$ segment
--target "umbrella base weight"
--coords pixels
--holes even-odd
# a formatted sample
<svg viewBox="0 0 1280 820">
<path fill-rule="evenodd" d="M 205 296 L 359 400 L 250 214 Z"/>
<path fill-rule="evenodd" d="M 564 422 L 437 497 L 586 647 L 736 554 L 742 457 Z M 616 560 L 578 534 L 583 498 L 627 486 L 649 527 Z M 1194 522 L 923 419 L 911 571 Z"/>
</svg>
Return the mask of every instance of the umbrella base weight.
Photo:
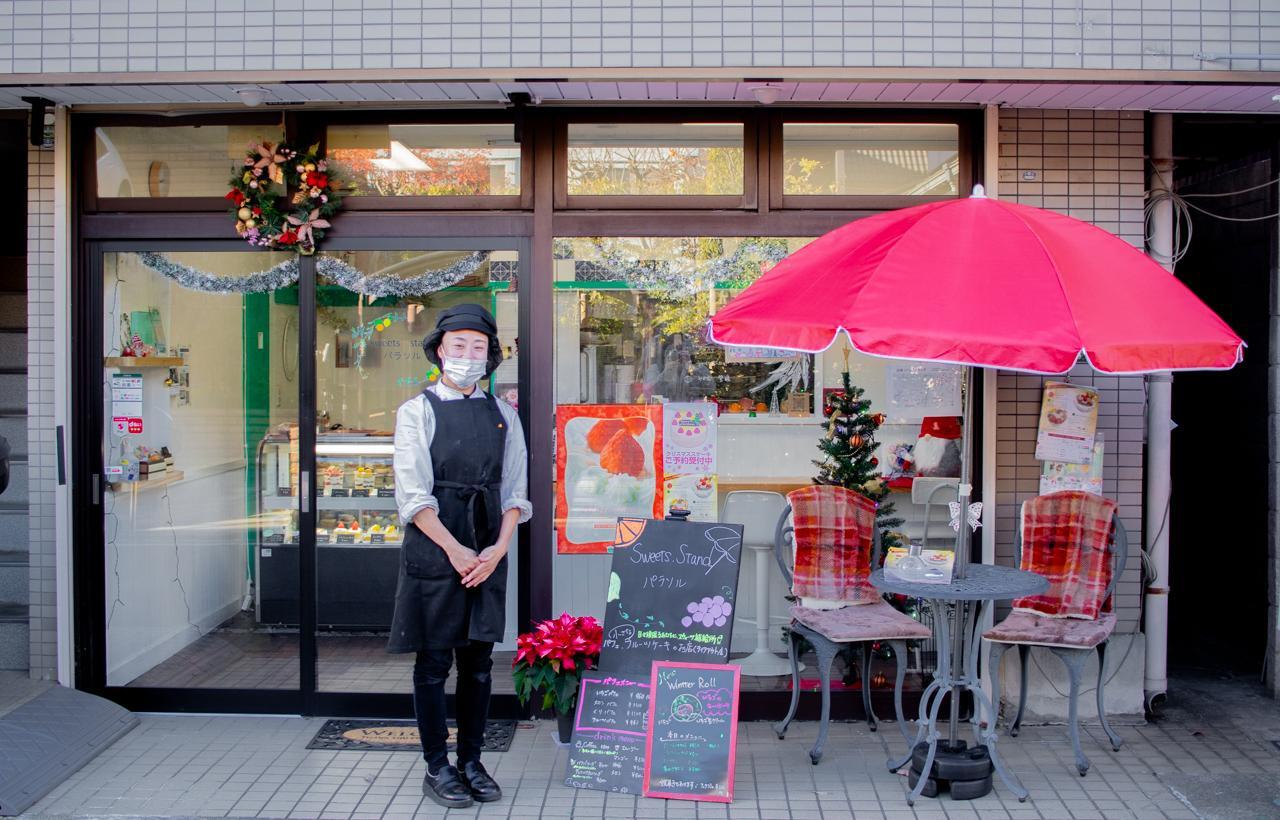
<svg viewBox="0 0 1280 820">
<path fill-rule="evenodd" d="M 957 741 L 953 744 L 940 742 L 928 777 L 921 795 L 928 797 L 936 797 L 941 789 L 946 789 L 954 800 L 974 799 L 985 795 L 991 791 L 993 769 L 987 749 L 983 746 L 968 748 L 964 741 Z M 923 770 L 923 765 L 928 753 L 928 743 L 920 743 L 913 749 L 909 780 L 910 786 L 914 788 Z"/>
</svg>

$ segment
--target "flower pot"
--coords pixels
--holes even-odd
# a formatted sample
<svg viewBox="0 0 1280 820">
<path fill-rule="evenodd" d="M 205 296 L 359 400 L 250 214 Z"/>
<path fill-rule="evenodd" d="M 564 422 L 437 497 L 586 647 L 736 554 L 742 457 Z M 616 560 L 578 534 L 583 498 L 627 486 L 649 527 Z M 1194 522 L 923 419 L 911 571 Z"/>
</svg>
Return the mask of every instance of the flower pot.
<svg viewBox="0 0 1280 820">
<path fill-rule="evenodd" d="M 574 722 L 576 714 L 576 708 L 565 714 L 558 713 L 557 718 L 558 738 L 561 745 L 567 745 L 571 742 Z"/>
</svg>

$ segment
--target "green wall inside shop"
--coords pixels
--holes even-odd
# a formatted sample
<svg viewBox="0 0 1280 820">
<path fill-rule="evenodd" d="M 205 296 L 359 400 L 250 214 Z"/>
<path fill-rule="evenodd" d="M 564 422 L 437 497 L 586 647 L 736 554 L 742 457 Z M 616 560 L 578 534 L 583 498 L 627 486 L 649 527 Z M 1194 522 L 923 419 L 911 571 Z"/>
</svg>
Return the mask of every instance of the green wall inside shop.
<svg viewBox="0 0 1280 820">
<path fill-rule="evenodd" d="M 255 524 L 248 527 L 247 570 L 249 579 L 256 584 L 257 513 L 258 473 L 257 447 L 270 425 L 269 393 L 270 389 L 270 299 L 268 293 L 250 293 L 243 296 L 243 380 L 246 477 L 246 518 Z"/>
</svg>

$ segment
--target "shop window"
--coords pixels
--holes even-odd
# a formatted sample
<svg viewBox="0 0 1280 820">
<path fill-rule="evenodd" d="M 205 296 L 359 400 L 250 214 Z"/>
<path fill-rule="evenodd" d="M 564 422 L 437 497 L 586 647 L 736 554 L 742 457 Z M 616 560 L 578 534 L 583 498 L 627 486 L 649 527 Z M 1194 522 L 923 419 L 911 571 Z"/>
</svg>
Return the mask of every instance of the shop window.
<svg viewBox="0 0 1280 820">
<path fill-rule="evenodd" d="M 959 127 L 952 123 L 895 123 L 787 122 L 782 125 L 782 193 L 791 196 L 953 196 L 959 194 Z"/>
<path fill-rule="evenodd" d="M 232 170 L 242 165 L 246 146 L 265 140 L 275 142 L 282 140 L 280 125 L 253 124 L 249 125 L 207 125 L 162 127 L 120 126 L 103 126 L 95 129 L 96 155 L 96 193 L 99 198 L 157 198 L 222 197 L 226 192 Z"/>
<path fill-rule="evenodd" d="M 653 123 L 596 122 L 567 124 L 567 191 L 570 196 L 741 196 L 744 192 L 744 125 L 739 122 L 703 123 Z"/>
<path fill-rule="evenodd" d="M 328 157 L 342 178 L 353 186 L 355 196 L 412 197 L 464 197 L 513 196 L 521 193 L 521 148 L 514 138 L 514 125 L 507 123 L 446 124 L 378 124 L 332 125 L 327 128 L 326 145 Z"/>
</svg>

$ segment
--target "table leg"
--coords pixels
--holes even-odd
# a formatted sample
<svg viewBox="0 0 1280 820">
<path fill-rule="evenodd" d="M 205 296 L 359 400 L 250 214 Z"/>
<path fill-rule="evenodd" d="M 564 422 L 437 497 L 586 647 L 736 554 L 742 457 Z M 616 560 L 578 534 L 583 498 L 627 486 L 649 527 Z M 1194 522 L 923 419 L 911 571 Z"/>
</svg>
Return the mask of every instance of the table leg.
<svg viewBox="0 0 1280 820">
<path fill-rule="evenodd" d="M 949 643 L 949 628 L 951 624 L 945 622 L 945 617 L 937 630 L 939 666 L 935 682 L 938 687 L 933 701 L 926 716 L 922 702 L 922 717 L 926 720 L 921 730 L 928 742 L 928 751 L 916 784 L 907 797 L 908 806 L 912 806 L 924 789 L 932 769 L 933 763 L 936 757 L 940 733 L 937 728 L 937 720 L 941 705 L 949 690 L 953 693 L 952 708 L 955 712 L 955 687 L 957 682 L 953 676 L 950 662 L 951 650 Z M 950 606 L 945 606 L 944 610 L 948 615 L 953 614 Z M 909 762 L 914 746 L 907 752 Z"/>
<path fill-rule="evenodd" d="M 986 748 L 995 770 L 1005 784 L 1017 797 L 1020 802 L 1024 802 L 1030 794 L 1012 772 L 1006 768 L 996 749 L 997 724 L 998 719 L 995 705 L 982 686 L 977 673 L 977 662 L 980 639 L 976 625 L 981 623 L 982 608 L 987 602 L 979 602 L 975 609 L 975 628 L 969 637 L 965 673 L 967 687 L 973 693 L 975 700 L 975 713 L 978 722 L 975 728 L 975 734 Z M 987 717 L 985 729 L 981 728 L 983 714 Z"/>
</svg>

